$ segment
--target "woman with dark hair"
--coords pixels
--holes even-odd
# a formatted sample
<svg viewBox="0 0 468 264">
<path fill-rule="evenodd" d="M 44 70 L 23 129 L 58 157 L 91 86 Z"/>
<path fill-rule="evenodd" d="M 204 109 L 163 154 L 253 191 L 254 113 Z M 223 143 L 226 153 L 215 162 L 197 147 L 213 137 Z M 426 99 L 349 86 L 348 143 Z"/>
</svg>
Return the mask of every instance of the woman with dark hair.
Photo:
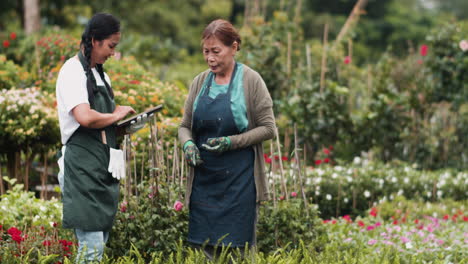
<svg viewBox="0 0 468 264">
<path fill-rule="evenodd" d="M 205 28 L 202 38 L 203 54 L 209 69 L 198 75 L 191 84 L 182 122 L 179 129 L 179 138 L 182 144 L 186 159 L 191 166 L 188 178 L 186 201 L 189 207 L 189 230 L 188 241 L 199 246 L 205 244 L 205 253 L 213 252 L 213 247 L 219 242 L 223 245 L 235 247 L 253 246 L 256 242 L 255 234 L 258 203 L 268 198 L 268 194 L 263 156 L 262 142 L 275 136 L 275 124 L 272 99 L 264 82 L 260 75 L 246 65 L 235 61 L 234 56 L 240 48 L 241 38 L 230 22 L 219 19 L 212 22 Z"/>
<path fill-rule="evenodd" d="M 98 13 L 91 18 L 83 32 L 79 51 L 77 55 L 67 60 L 62 67 L 59 73 L 56 85 L 56 94 L 62 145 L 62 155 L 59 161 L 59 181 L 62 190 L 63 212 L 63 227 L 74 229 L 79 245 L 77 263 L 100 260 L 117 210 L 119 195 L 119 180 L 125 176 L 125 168 L 123 152 L 117 148 L 116 129 L 115 123 L 130 113 L 136 113 L 131 106 L 116 106 L 110 80 L 103 68 L 105 61 L 113 55 L 120 40 L 120 23 L 112 14 Z M 120 133 L 132 133 L 143 127 L 147 120 L 146 115 Z"/>
</svg>

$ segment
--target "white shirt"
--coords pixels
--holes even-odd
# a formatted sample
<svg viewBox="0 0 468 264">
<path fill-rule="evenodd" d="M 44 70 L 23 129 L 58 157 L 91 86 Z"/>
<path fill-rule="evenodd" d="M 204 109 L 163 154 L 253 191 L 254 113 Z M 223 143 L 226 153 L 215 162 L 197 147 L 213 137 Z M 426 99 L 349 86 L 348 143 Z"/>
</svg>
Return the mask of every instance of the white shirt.
<svg viewBox="0 0 468 264">
<path fill-rule="evenodd" d="M 82 66 L 77 56 L 75 56 L 66 61 L 60 70 L 56 84 L 56 96 L 62 144 L 66 144 L 68 140 L 78 128 L 80 125 L 73 115 L 72 111 L 77 105 L 85 103 L 89 105 L 86 83 L 86 75 Z M 98 86 L 105 86 L 99 74 L 95 68 L 91 68 Z M 111 84 L 110 80 L 106 73 L 104 73 L 107 82 L 110 86 Z"/>
</svg>

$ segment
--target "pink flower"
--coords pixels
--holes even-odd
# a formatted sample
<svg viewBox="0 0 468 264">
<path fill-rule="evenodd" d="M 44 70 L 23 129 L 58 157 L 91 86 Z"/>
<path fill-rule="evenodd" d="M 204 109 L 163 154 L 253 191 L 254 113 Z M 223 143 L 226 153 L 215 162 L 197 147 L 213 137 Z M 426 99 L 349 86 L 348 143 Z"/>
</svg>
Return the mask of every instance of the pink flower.
<svg viewBox="0 0 468 264">
<path fill-rule="evenodd" d="M 377 227 L 381 226 L 381 223 L 379 222 L 378 221 L 375 225 L 375 227 Z"/>
<path fill-rule="evenodd" d="M 324 148 L 323 151 L 325 155 L 329 155 L 330 154 L 330 150 L 328 148 Z"/>
<path fill-rule="evenodd" d="M 372 239 L 368 241 L 368 245 L 373 245 L 377 243 L 377 240 L 373 239 Z"/>
<path fill-rule="evenodd" d="M 284 197 L 283 195 L 279 197 L 279 200 L 284 200 L 285 199 L 285 195 Z"/>
<path fill-rule="evenodd" d="M 345 219 L 346 222 L 351 223 L 352 223 L 352 220 L 350 216 L 349 215 L 345 215 L 341 218 Z"/>
<path fill-rule="evenodd" d="M 173 210 L 180 211 L 183 209 L 183 203 L 179 201 L 176 201 L 174 204 L 173 208 L 175 209 Z"/>
<path fill-rule="evenodd" d="M 468 49 L 468 42 L 467 40 L 464 40 L 460 41 L 459 45 L 462 51 L 467 51 Z"/>
<path fill-rule="evenodd" d="M 120 209 L 121 212 L 126 212 L 127 208 L 127 204 L 129 204 L 125 201 L 124 200 L 121 204 Z"/>
<path fill-rule="evenodd" d="M 422 56 L 426 56 L 428 52 L 428 46 L 424 44 L 422 46 L 421 44 L 420 51 L 420 55 Z"/>
<path fill-rule="evenodd" d="M 408 238 L 403 236 L 402 235 L 401 240 L 404 244 L 405 243 L 411 242 L 412 241 Z"/>
<path fill-rule="evenodd" d="M 347 64 L 351 63 L 351 61 L 352 61 L 350 56 L 346 56 L 344 59 L 344 63 Z"/>
<path fill-rule="evenodd" d="M 297 197 L 297 193 L 293 191 L 292 193 L 291 191 L 291 197 Z"/>
<path fill-rule="evenodd" d="M 374 225 L 373 225 L 369 225 L 366 229 L 368 230 L 366 231 L 370 231 L 376 228 L 375 227 Z"/>
</svg>

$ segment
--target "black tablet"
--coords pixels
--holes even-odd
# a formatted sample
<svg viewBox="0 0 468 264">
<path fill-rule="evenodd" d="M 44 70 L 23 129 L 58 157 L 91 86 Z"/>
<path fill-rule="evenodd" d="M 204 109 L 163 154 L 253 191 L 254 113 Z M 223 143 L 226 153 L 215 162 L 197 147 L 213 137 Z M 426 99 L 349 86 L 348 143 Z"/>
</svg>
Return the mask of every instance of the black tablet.
<svg viewBox="0 0 468 264">
<path fill-rule="evenodd" d="M 149 116 L 151 114 L 161 110 L 163 107 L 163 105 L 157 105 L 159 106 L 152 107 L 143 112 L 140 113 L 132 116 L 126 119 L 122 120 L 117 123 L 117 127 L 124 127 L 130 125 L 132 121 L 136 121 L 137 117 L 141 115 L 146 114 Z"/>
</svg>

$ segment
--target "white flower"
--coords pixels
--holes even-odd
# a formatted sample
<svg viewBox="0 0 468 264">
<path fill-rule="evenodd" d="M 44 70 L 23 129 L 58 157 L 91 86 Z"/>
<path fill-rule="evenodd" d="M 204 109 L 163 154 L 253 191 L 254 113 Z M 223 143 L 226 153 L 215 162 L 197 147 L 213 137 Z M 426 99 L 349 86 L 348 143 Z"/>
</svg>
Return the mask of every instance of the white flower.
<svg viewBox="0 0 468 264">
<path fill-rule="evenodd" d="M 431 197 L 432 195 L 432 194 L 429 190 L 427 193 L 427 197 Z"/>
<path fill-rule="evenodd" d="M 366 198 L 370 197 L 370 193 L 367 189 L 364 193 L 364 195 Z"/>
<path fill-rule="evenodd" d="M 404 170 L 405 172 L 409 172 L 411 169 L 409 167 L 405 167 Z"/>
<path fill-rule="evenodd" d="M 409 183 L 409 178 L 407 177 L 404 178 L 404 183 L 407 184 Z"/>
<path fill-rule="evenodd" d="M 335 166 L 334 169 L 339 172 L 340 172 L 344 169 L 340 166 Z"/>
<path fill-rule="evenodd" d="M 335 173 L 333 173 L 332 176 L 333 179 L 337 178 L 339 176 Z"/>
<path fill-rule="evenodd" d="M 442 197 L 443 193 L 441 190 L 438 190 L 437 193 L 437 195 L 439 198 Z"/>
<path fill-rule="evenodd" d="M 348 203 L 349 201 L 349 199 L 345 197 L 344 200 L 343 198 L 344 203 Z"/>
<path fill-rule="evenodd" d="M 317 173 L 320 177 L 321 176 L 325 173 L 324 172 L 323 170 L 319 168 L 318 170 L 317 168 Z"/>
<path fill-rule="evenodd" d="M 316 190 L 315 193 L 316 196 L 320 195 L 320 191 L 318 190 Z"/>
<path fill-rule="evenodd" d="M 379 179 L 379 183 L 382 187 L 385 181 L 384 180 L 384 179 Z"/>
<path fill-rule="evenodd" d="M 401 196 L 403 194 L 403 190 L 401 189 L 400 188 L 397 194 L 397 195 Z"/>
<path fill-rule="evenodd" d="M 409 242 L 405 244 L 406 248 L 409 249 L 413 248 L 412 244 L 410 243 L 412 242 Z"/>
<path fill-rule="evenodd" d="M 349 183 L 353 182 L 353 178 L 349 176 L 346 177 L 346 178 Z"/>
<path fill-rule="evenodd" d="M 391 178 L 391 180 L 394 184 L 395 183 L 397 182 L 397 178 L 395 176 Z"/>
<path fill-rule="evenodd" d="M 327 193 L 326 198 L 327 200 L 331 200 L 332 199 L 332 195 L 328 194 Z"/>
<path fill-rule="evenodd" d="M 353 161 L 354 164 L 360 164 L 361 162 L 361 158 L 359 157 L 355 157 Z"/>
<path fill-rule="evenodd" d="M 44 212 L 48 209 L 47 208 L 41 205 L 39 208 L 39 209 Z"/>
</svg>

